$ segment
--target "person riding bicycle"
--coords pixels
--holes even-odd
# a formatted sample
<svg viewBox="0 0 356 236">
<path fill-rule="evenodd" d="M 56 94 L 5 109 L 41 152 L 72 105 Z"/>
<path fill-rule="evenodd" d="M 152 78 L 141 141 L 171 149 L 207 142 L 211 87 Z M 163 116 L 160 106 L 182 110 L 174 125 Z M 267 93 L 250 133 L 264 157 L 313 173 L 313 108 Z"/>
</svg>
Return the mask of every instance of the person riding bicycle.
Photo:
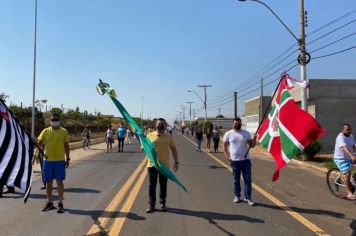
<svg viewBox="0 0 356 236">
<path fill-rule="evenodd" d="M 347 188 L 347 194 L 346 198 L 350 200 L 356 200 L 356 195 L 352 192 L 350 179 L 353 162 L 356 162 L 356 157 L 353 153 L 356 147 L 354 137 L 351 133 L 351 125 L 345 123 L 342 127 L 342 132 L 337 136 L 335 144 L 335 148 L 333 160 L 343 175 L 343 180 Z"/>
<path fill-rule="evenodd" d="M 83 148 L 85 148 L 85 146 L 88 148 L 89 148 L 90 141 L 91 135 L 91 131 L 89 126 L 86 126 L 81 135 L 84 136 L 84 141 L 82 142 L 86 144 L 86 145 L 83 144 Z"/>
</svg>

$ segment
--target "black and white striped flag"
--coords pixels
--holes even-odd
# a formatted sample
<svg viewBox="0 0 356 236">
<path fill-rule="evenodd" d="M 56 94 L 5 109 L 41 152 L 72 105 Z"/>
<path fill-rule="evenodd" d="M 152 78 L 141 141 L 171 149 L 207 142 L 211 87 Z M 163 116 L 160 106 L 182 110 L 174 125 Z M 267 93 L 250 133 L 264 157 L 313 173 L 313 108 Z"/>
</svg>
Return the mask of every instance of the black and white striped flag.
<svg viewBox="0 0 356 236">
<path fill-rule="evenodd" d="M 9 186 L 15 186 L 21 188 L 25 193 L 24 200 L 25 204 L 30 192 L 33 173 L 31 160 L 32 162 L 34 144 L 30 136 L 19 123 L 12 113 L 0 98 L 0 182 Z"/>
</svg>

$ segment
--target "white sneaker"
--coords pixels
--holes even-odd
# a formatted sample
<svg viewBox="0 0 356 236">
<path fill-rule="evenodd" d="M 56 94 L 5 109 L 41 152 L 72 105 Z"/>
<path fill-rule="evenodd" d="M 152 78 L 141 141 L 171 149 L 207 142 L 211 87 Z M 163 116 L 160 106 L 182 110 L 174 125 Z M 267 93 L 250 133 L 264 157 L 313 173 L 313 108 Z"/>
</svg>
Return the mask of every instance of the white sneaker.
<svg viewBox="0 0 356 236">
<path fill-rule="evenodd" d="M 255 204 L 252 200 L 248 199 L 245 198 L 244 200 L 248 205 L 253 206 L 255 205 L 253 204 Z"/>
<path fill-rule="evenodd" d="M 235 195 L 233 202 L 235 203 L 239 203 L 240 202 L 240 198 L 236 196 Z"/>
</svg>

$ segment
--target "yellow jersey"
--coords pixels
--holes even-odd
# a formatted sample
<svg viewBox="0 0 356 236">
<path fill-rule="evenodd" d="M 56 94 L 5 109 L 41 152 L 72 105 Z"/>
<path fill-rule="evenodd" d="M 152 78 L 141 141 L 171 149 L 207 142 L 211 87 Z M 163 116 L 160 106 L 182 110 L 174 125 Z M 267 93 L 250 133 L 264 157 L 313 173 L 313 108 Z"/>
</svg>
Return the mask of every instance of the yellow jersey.
<svg viewBox="0 0 356 236">
<path fill-rule="evenodd" d="M 58 129 L 54 129 L 51 127 L 49 127 L 44 129 L 41 133 L 38 138 L 39 140 L 44 142 L 45 144 L 45 155 L 49 158 L 45 160 L 52 161 L 60 161 L 65 160 L 65 151 L 64 144 L 69 142 L 69 137 L 68 132 L 65 128 L 59 127 Z"/>
<path fill-rule="evenodd" d="M 171 136 L 172 135 L 170 135 L 166 133 L 160 134 L 156 131 L 153 132 L 148 134 L 147 137 L 148 138 L 152 141 L 155 146 L 155 149 L 157 153 L 157 158 L 168 167 L 169 167 L 169 149 L 175 147 L 175 144 Z M 149 160 L 147 166 L 147 167 L 151 167 L 154 165 Z"/>
</svg>

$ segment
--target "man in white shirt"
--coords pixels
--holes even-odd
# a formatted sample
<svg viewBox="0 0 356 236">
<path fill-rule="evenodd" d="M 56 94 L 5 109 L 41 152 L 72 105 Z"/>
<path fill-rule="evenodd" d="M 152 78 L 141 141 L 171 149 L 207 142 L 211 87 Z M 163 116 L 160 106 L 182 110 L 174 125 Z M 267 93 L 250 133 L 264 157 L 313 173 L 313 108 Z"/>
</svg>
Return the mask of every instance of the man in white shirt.
<svg viewBox="0 0 356 236">
<path fill-rule="evenodd" d="M 235 196 L 233 201 L 236 203 L 240 202 L 240 196 L 241 188 L 240 181 L 241 171 L 244 181 L 244 201 L 253 207 L 254 203 L 251 199 L 252 186 L 251 169 L 251 163 L 250 158 L 248 154 L 248 149 L 254 147 L 256 143 L 256 136 L 254 136 L 252 140 L 251 134 L 247 131 L 241 129 L 242 122 L 240 118 L 235 118 L 233 121 L 233 129 L 225 133 L 223 140 L 223 146 L 225 157 L 230 161 L 233 172 L 233 178 L 234 192 Z"/>
<path fill-rule="evenodd" d="M 354 137 L 351 133 L 351 124 L 343 124 L 343 128 L 341 133 L 336 137 L 334 156 L 334 161 L 342 174 L 343 172 L 343 180 L 347 188 L 348 192 L 346 198 L 351 200 L 355 200 L 356 198 L 354 194 L 351 190 L 351 184 L 350 180 L 352 167 L 354 161 L 356 161 L 356 157 L 353 153 L 355 148 L 355 141 Z"/>
</svg>

